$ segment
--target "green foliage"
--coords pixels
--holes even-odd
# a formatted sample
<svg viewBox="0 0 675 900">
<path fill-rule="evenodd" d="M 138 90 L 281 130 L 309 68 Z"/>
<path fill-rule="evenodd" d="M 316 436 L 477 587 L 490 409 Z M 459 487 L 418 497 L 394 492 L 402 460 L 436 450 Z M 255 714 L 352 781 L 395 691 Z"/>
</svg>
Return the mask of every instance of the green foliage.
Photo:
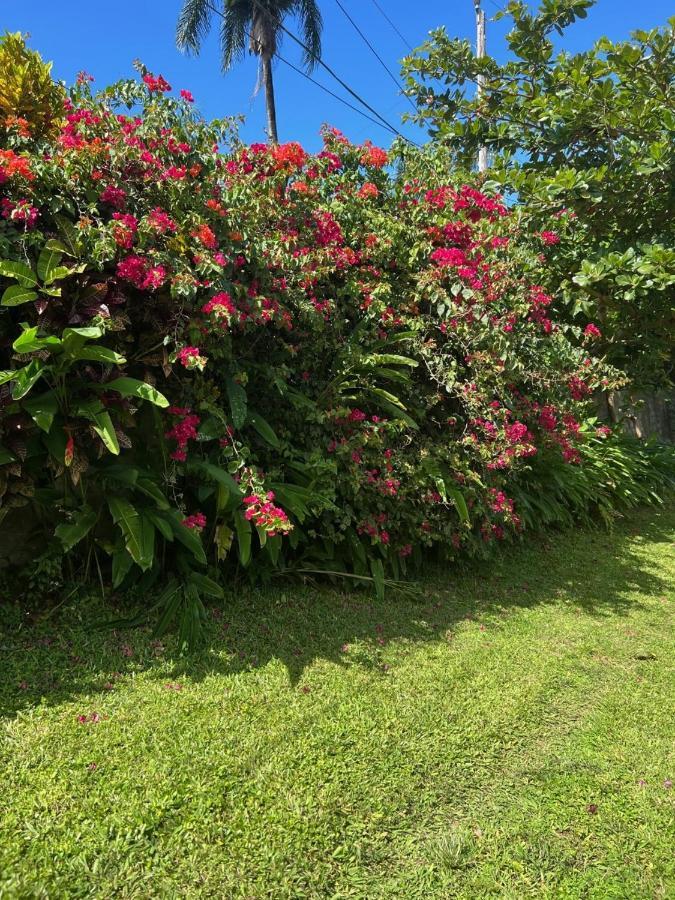
<svg viewBox="0 0 675 900">
<path fill-rule="evenodd" d="M 509 56 L 504 64 L 489 56 L 476 60 L 468 42 L 449 38 L 441 29 L 405 63 L 409 91 L 419 107 L 415 118 L 463 164 L 472 165 L 480 145 L 488 148 L 491 158 L 490 179 L 521 200 L 524 228 L 556 232 L 561 243 L 544 248 L 551 262 L 547 284 L 560 286 L 559 311 L 573 321 L 598 323 L 603 332 L 602 348 L 611 363 L 627 370 L 636 384 L 672 384 L 675 280 L 674 232 L 672 210 L 675 199 L 675 19 L 663 28 L 635 32 L 630 40 L 613 43 L 604 37 L 588 50 L 574 54 L 556 50 L 554 39 L 592 7 L 594 0 L 549 0 L 535 12 L 522 0 L 513 0 L 495 17 L 510 16 L 514 25 L 507 38 Z M 480 75 L 486 80 L 480 96 L 472 87 Z"/>
<path fill-rule="evenodd" d="M 12 128 L 16 125 L 34 137 L 39 137 L 56 131 L 63 116 L 64 89 L 51 78 L 51 64 L 43 61 L 38 53 L 27 49 L 23 35 L 6 33 L 0 39 L 0 128 Z"/>
<path fill-rule="evenodd" d="M 310 157 L 298 144 L 241 146 L 226 122 L 204 123 L 164 80 L 144 71 L 143 82 L 121 82 L 92 97 L 85 76 L 71 92 L 66 120 L 57 137 L 31 138 L 1 154 L 3 227 L 0 231 L 0 498 L 3 510 L 30 504 L 49 545 L 61 546 L 77 576 L 161 599 L 145 613 L 159 618 L 161 631 L 178 618 L 183 642 L 192 642 L 203 620 L 204 598 L 235 577 L 263 583 L 278 575 L 321 573 L 369 584 L 378 597 L 430 557 L 482 556 L 541 521 L 513 493 L 532 473 L 582 465 L 596 433 L 589 402 L 593 391 L 622 384 L 622 375 L 593 354 L 593 339 L 557 316 L 554 297 L 541 288 L 551 276 L 537 235 L 525 230 L 521 210 L 509 210 L 490 183 L 479 188 L 447 173 L 444 154 L 353 145 L 327 128 L 322 152 Z M 603 481 L 603 515 L 614 496 Z"/>
</svg>

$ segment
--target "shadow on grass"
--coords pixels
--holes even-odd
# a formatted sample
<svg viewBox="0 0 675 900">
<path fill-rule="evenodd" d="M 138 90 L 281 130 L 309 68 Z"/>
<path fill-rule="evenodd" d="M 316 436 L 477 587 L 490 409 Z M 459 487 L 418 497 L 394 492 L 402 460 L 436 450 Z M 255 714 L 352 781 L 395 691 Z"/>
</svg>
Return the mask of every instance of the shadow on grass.
<svg viewBox="0 0 675 900">
<path fill-rule="evenodd" d="M 380 651 L 390 641 L 431 642 L 443 640 L 462 619 L 507 615 L 511 610 L 552 603 L 574 605 L 593 617 L 617 617 L 640 604 L 639 596 L 662 596 L 673 588 L 662 570 L 639 552 L 646 544 L 664 544 L 664 553 L 672 552 L 675 509 L 639 510 L 612 533 L 582 530 L 531 537 L 520 547 L 507 546 L 495 560 L 454 568 L 431 567 L 418 582 L 423 589 L 419 599 L 394 595 L 379 603 L 366 592 L 288 583 L 263 591 L 246 590 L 228 598 L 225 605 L 210 609 L 203 648 L 186 658 L 172 658 L 173 640 L 153 641 L 150 628 L 111 632 L 91 629 L 112 612 L 98 600 L 42 615 L 0 604 L 0 716 L 12 716 L 39 703 L 51 705 L 74 699 L 78 694 L 105 691 L 130 672 L 149 671 L 166 682 L 184 677 L 197 681 L 216 673 L 231 675 L 263 666 L 271 660 L 282 660 L 292 686 L 297 684 L 307 666 L 318 659 L 349 666 L 357 665 L 384 671 Z M 370 650 L 360 655 L 346 650 L 355 641 Z"/>
</svg>

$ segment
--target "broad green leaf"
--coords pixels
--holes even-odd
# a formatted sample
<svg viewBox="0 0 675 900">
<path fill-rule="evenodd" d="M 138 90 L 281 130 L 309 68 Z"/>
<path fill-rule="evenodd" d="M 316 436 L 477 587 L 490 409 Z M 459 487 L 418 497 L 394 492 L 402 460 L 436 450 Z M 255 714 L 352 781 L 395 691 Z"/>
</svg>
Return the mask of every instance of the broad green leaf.
<svg viewBox="0 0 675 900">
<path fill-rule="evenodd" d="M 98 519 L 98 513 L 87 505 L 75 513 L 72 518 L 71 522 L 60 524 L 55 530 L 55 536 L 60 540 L 65 552 L 69 551 L 86 536 L 95 524 Z"/>
<path fill-rule="evenodd" d="M 115 455 L 118 455 L 120 451 L 118 439 L 111 419 L 109 414 L 102 405 L 97 401 L 89 401 L 80 405 L 75 409 L 76 414 L 89 419 L 93 424 L 94 429 L 108 450 Z"/>
<path fill-rule="evenodd" d="M 170 523 L 154 510 L 145 510 L 144 514 L 152 522 L 163 537 L 169 542 L 173 542 L 174 538 L 174 533 Z"/>
<path fill-rule="evenodd" d="M 115 365 L 122 365 L 127 361 L 123 356 L 109 348 L 94 346 L 86 346 L 77 350 L 73 353 L 73 357 L 78 360 L 98 362 Z"/>
<path fill-rule="evenodd" d="M 247 397 L 245 389 L 232 378 L 228 378 L 226 382 L 226 388 L 230 407 L 233 426 L 238 429 L 244 425 L 247 417 Z"/>
<path fill-rule="evenodd" d="M 134 396 L 148 401 L 159 407 L 165 408 L 169 406 L 169 402 L 162 394 L 149 384 L 129 377 L 122 377 L 100 385 L 100 388 L 104 390 L 111 390 L 120 394 L 125 397 Z"/>
<path fill-rule="evenodd" d="M 234 498 L 240 499 L 243 495 L 241 488 L 229 473 L 224 469 L 214 464 L 203 461 L 197 460 L 188 463 L 186 467 L 188 472 L 192 472 L 199 473 L 224 486 Z"/>
<path fill-rule="evenodd" d="M 45 246 L 40 253 L 36 267 L 38 276 L 43 282 L 49 282 L 53 271 L 58 267 L 61 259 L 61 253 L 52 246 Z"/>
<path fill-rule="evenodd" d="M 384 600 L 385 596 L 385 587 L 383 563 L 380 559 L 374 558 L 370 558 L 370 564 L 371 572 L 378 600 Z"/>
<path fill-rule="evenodd" d="M 75 336 L 87 339 L 97 339 L 104 335 L 104 329 L 99 326 L 85 326 L 81 327 L 69 327 L 64 329 L 62 337 L 64 342 L 72 336 Z"/>
<path fill-rule="evenodd" d="M 378 365 L 399 365 L 411 367 L 416 367 L 420 364 L 415 360 L 408 357 L 396 354 L 374 354 L 368 358 Z"/>
<path fill-rule="evenodd" d="M 275 432 L 265 419 L 257 413 L 251 413 L 249 417 L 249 422 L 262 438 L 274 448 L 279 448 L 279 440 Z"/>
<path fill-rule="evenodd" d="M 7 383 L 15 378 L 18 370 L 2 370 L 0 373 L 0 385 Z"/>
<path fill-rule="evenodd" d="M 140 477 L 136 484 L 136 489 L 140 491 L 155 501 L 159 509 L 166 509 L 170 508 L 169 502 L 159 487 L 151 478 L 145 477 Z"/>
<path fill-rule="evenodd" d="M 72 256 L 72 253 L 68 249 L 64 243 L 56 239 L 53 238 L 48 240 L 45 244 L 45 249 Z"/>
<path fill-rule="evenodd" d="M 461 492 L 456 488 L 446 484 L 447 495 L 451 498 L 457 510 L 461 520 L 469 524 L 470 520 L 467 504 Z"/>
<path fill-rule="evenodd" d="M 31 416 L 40 429 L 47 433 L 50 431 L 54 418 L 58 410 L 58 403 L 56 395 L 53 391 L 50 391 L 38 396 L 23 401 L 22 406 Z"/>
<path fill-rule="evenodd" d="M 76 229 L 72 222 L 60 215 L 55 215 L 54 217 L 60 232 L 63 239 L 63 243 L 67 249 L 68 253 L 73 256 L 78 257 L 81 251 L 81 247 L 80 238 Z"/>
<path fill-rule="evenodd" d="M 12 390 L 12 398 L 16 400 L 23 398 L 43 374 L 50 370 L 40 359 L 33 359 L 29 365 L 17 371 L 15 376 L 14 383 Z"/>
<path fill-rule="evenodd" d="M 176 510 L 168 510 L 157 513 L 166 519 L 171 525 L 173 533 L 177 540 L 191 552 L 197 561 L 203 564 L 207 562 L 201 539 L 198 533 L 182 524 L 182 518 Z"/>
<path fill-rule="evenodd" d="M 231 528 L 224 524 L 220 524 L 216 529 L 214 537 L 214 543 L 216 544 L 218 561 L 223 561 L 226 557 L 231 547 L 234 535 L 234 533 Z"/>
<path fill-rule="evenodd" d="M 133 564 L 133 560 L 127 549 L 123 548 L 115 551 L 112 556 L 112 580 L 113 588 L 118 588 L 121 584 L 131 568 Z"/>
<path fill-rule="evenodd" d="M 63 266 L 57 266 L 50 270 L 44 281 L 45 285 L 50 285 L 55 281 L 67 277 L 73 270 Z"/>
<path fill-rule="evenodd" d="M 396 403 L 391 402 L 389 397 L 394 396 L 383 390 L 378 388 L 368 388 L 367 390 L 378 397 L 379 405 L 380 409 L 388 413 L 394 417 L 404 422 L 411 428 L 417 430 L 419 426 L 406 411 L 400 401 L 395 397 Z"/>
<path fill-rule="evenodd" d="M 238 542 L 239 558 L 241 564 L 245 567 L 250 562 L 251 554 L 251 545 L 252 531 L 250 522 L 246 520 L 241 510 L 237 510 L 234 515 L 235 527 Z"/>
<path fill-rule="evenodd" d="M 61 340 L 54 336 L 50 335 L 43 337 L 38 337 L 38 326 L 28 327 L 23 323 L 24 332 L 14 341 L 12 346 L 15 351 L 19 353 L 29 353 L 44 349 L 48 349 L 53 350 L 61 346 Z"/>
<path fill-rule="evenodd" d="M 283 483 L 274 483 L 269 486 L 275 494 L 276 499 L 284 509 L 290 512 L 302 523 L 308 514 L 309 516 L 309 509 L 307 504 L 311 500 L 312 494 L 308 489 L 298 485 Z"/>
<path fill-rule="evenodd" d="M 34 287 L 38 285 L 38 280 L 36 275 L 28 265 L 18 261 L 14 261 L 0 260 L 0 275 L 7 277 L 16 279 L 22 287 Z"/>
<path fill-rule="evenodd" d="M 143 519 L 139 511 L 126 499 L 118 496 L 108 496 L 107 502 L 113 520 L 123 534 L 126 548 L 133 559 L 143 571 L 147 570 L 152 564 L 154 544 L 154 526 L 147 520 Z"/>
<path fill-rule="evenodd" d="M 194 585 L 201 594 L 218 599 L 224 599 L 224 592 L 221 586 L 211 579 L 201 573 L 193 572 L 189 578 L 190 582 Z"/>
<path fill-rule="evenodd" d="M 21 285 L 14 285 L 7 288 L 4 292 L 0 301 L 0 305 L 5 306 L 17 306 L 31 301 L 36 299 L 38 295 L 28 287 Z"/>
</svg>

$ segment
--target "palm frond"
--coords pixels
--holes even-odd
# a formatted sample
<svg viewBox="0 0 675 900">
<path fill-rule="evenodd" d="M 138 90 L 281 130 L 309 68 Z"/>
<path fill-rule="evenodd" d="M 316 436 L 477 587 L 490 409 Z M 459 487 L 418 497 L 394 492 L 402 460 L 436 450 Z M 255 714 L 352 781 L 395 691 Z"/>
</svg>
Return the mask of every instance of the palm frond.
<svg viewBox="0 0 675 900">
<path fill-rule="evenodd" d="M 221 61 L 223 73 L 231 68 L 233 64 L 244 56 L 247 44 L 247 37 L 250 32 L 252 16 L 254 5 L 250 0 L 230 0 L 224 6 L 224 12 L 220 29 Z"/>
<path fill-rule="evenodd" d="M 179 49 L 186 52 L 198 53 L 202 42 L 207 35 L 210 29 L 212 11 L 208 0 L 184 0 L 176 26 L 176 44 Z"/>
<path fill-rule="evenodd" d="M 308 48 L 303 55 L 303 60 L 305 68 L 310 71 L 315 67 L 321 54 L 321 38 L 323 23 L 322 16 L 316 0 L 296 0 L 294 8 L 300 23 L 304 43 Z"/>
</svg>

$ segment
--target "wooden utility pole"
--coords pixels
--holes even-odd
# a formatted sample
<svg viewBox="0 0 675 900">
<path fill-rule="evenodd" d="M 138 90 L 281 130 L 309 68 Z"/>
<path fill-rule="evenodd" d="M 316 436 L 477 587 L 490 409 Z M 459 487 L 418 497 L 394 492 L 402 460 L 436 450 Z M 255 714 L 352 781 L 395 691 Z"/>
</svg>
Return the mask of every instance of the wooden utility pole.
<svg viewBox="0 0 675 900">
<path fill-rule="evenodd" d="M 481 0 L 474 0 L 474 4 L 476 20 L 476 58 L 482 58 L 486 52 L 486 18 L 485 13 L 481 8 Z M 488 162 L 487 147 L 481 146 L 478 152 L 478 172 L 485 172 L 487 168 Z M 479 100 L 484 90 L 485 80 L 485 75 L 478 75 L 477 84 L 477 97 Z"/>
</svg>

